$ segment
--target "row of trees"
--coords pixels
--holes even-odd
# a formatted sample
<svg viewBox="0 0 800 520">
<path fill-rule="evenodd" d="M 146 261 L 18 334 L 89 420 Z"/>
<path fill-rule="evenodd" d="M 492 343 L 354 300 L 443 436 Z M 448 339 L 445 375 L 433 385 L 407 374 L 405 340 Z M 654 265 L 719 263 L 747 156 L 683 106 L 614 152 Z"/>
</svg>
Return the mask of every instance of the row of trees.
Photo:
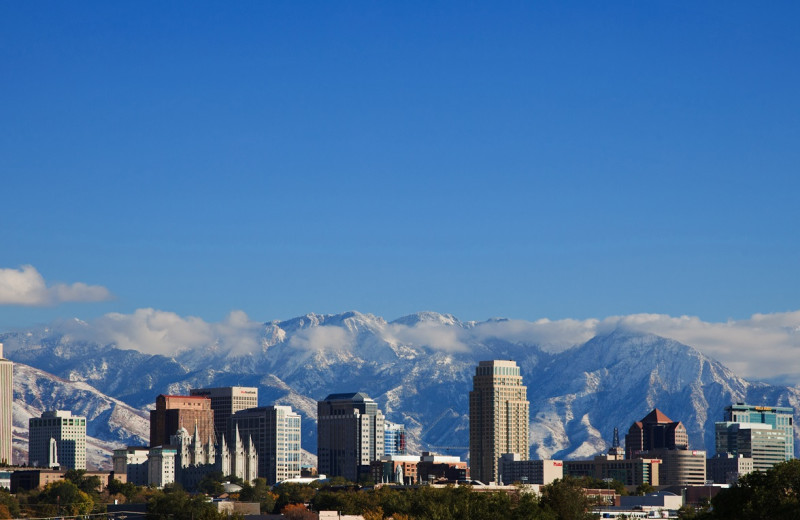
<svg viewBox="0 0 800 520">
<path fill-rule="evenodd" d="M 390 517 L 399 520 L 493 520 L 499 518 L 514 520 L 585 520 L 593 517 L 587 512 L 592 506 L 582 489 L 599 486 L 599 480 L 566 478 L 542 487 L 541 497 L 520 490 L 513 493 L 474 491 L 467 486 L 401 488 L 383 487 L 363 490 L 341 479 L 309 485 L 285 484 L 271 489 L 262 478 L 251 483 L 239 482 L 242 491 L 231 495 L 232 499 L 260 503 L 262 513 L 281 512 L 290 520 L 303 520 L 317 516 L 310 511 L 335 510 L 347 514 L 361 514 L 368 520 L 382 520 Z M 161 490 L 115 481 L 102 491 L 98 477 L 86 477 L 82 471 L 70 471 L 64 480 L 50 484 L 43 489 L 13 495 L 0 488 L 0 518 L 76 516 L 105 511 L 105 506 L 115 500 L 122 503 L 147 503 L 148 516 L 153 519 L 190 520 L 221 520 L 225 518 L 203 494 L 188 494 L 177 484 Z M 684 507 L 679 514 L 685 519 L 710 520 L 726 519 L 757 520 L 775 519 L 800 520 L 800 460 L 793 460 L 778 465 L 766 472 L 753 473 L 742 478 L 736 485 L 722 491 L 702 508 Z M 200 486 L 218 491 L 223 475 L 210 475 Z M 620 488 L 619 483 L 611 483 L 609 487 Z"/>
</svg>

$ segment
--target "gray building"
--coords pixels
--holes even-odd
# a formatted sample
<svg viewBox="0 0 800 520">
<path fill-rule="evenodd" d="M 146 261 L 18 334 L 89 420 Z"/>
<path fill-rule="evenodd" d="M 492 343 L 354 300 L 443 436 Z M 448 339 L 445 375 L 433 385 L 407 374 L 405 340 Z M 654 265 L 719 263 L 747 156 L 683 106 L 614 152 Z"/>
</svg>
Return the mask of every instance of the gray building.
<svg viewBox="0 0 800 520">
<path fill-rule="evenodd" d="M 730 453 L 718 453 L 714 457 L 707 460 L 707 478 L 717 484 L 735 484 L 740 477 L 752 472 L 754 468 L 754 462 L 752 458 L 739 455 L 734 455 Z"/>
<path fill-rule="evenodd" d="M 502 454 L 500 461 L 500 471 L 501 481 L 506 484 L 512 484 L 516 483 L 544 485 L 549 484 L 555 480 L 563 478 L 564 472 L 564 462 L 559 460 L 522 460 L 519 454 L 512 453 Z"/>
<path fill-rule="evenodd" d="M 301 417 L 288 406 L 275 405 L 248 409 L 236 412 L 228 420 L 228 437 L 233 439 L 233 432 L 237 429 L 242 438 L 252 438 L 258 453 L 258 476 L 266 479 L 270 485 L 291 478 L 301 477 Z"/>
<path fill-rule="evenodd" d="M 331 394 L 318 403 L 318 471 L 329 476 L 341 476 L 352 481 L 358 481 L 361 474 L 368 474 L 370 463 L 380 459 L 384 452 L 384 417 L 375 402 L 364 393 L 351 393 Z"/>
</svg>

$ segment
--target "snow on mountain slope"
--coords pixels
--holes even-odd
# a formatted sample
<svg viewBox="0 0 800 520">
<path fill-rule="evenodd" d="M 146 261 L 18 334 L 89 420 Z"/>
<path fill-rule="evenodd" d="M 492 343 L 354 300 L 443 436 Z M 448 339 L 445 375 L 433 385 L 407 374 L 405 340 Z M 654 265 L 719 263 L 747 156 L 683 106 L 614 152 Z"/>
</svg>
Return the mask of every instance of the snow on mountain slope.
<svg viewBox="0 0 800 520">
<path fill-rule="evenodd" d="M 73 339 L 55 327 L 0 335 L 10 357 L 75 381 L 85 381 L 102 392 L 140 408 L 152 405 L 158 393 L 182 393 L 193 387 L 239 385 L 259 387 L 260 404 L 290 404 L 303 415 L 303 448 L 316 452 L 316 401 L 334 392 L 364 391 L 377 400 L 390 421 L 406 423 L 410 447 L 447 446 L 468 446 L 468 395 L 476 363 L 486 359 L 514 359 L 520 365 L 531 403 L 531 452 L 536 457 L 586 457 L 608 448 L 614 426 L 624 435 L 630 425 L 656 407 L 687 426 L 692 447 L 713 452 L 713 422 L 721 420 L 724 407 L 734 402 L 799 406 L 799 389 L 749 382 L 691 347 L 658 336 L 619 329 L 565 350 L 542 350 L 527 333 L 531 326 L 501 319 L 484 322 L 461 322 L 451 315 L 423 312 L 390 321 L 368 314 L 349 312 L 336 315 L 311 314 L 281 322 L 271 322 L 253 328 L 245 350 L 215 340 L 203 347 L 181 350 L 173 357 L 149 354 Z M 58 401 L 34 392 L 20 396 L 44 405 Z M 112 428 L 97 433 L 98 437 L 113 442 L 125 436 Z M 569 341 L 550 334 L 545 341 L 553 345 L 566 345 Z"/>
<path fill-rule="evenodd" d="M 15 455 L 15 463 L 27 463 L 27 444 L 28 420 L 32 417 L 39 417 L 43 411 L 59 409 L 72 411 L 76 415 L 87 417 L 87 464 L 93 468 L 110 468 L 110 457 L 112 449 L 129 445 L 146 445 L 149 440 L 149 414 L 133 408 L 119 400 L 106 396 L 84 382 L 71 382 L 26 365 L 14 363 L 14 403 L 13 412 Z"/>
</svg>

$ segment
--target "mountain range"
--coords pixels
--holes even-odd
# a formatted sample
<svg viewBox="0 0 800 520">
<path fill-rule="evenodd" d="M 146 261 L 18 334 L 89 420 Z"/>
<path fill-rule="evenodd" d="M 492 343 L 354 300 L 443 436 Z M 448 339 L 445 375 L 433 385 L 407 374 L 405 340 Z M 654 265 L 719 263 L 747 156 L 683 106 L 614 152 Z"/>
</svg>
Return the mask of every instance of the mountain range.
<svg viewBox="0 0 800 520">
<path fill-rule="evenodd" d="M 462 322 L 450 315 L 424 311 L 389 322 L 375 315 L 350 312 L 331 315 L 310 314 L 285 321 L 262 323 L 237 342 L 216 338 L 203 344 L 154 354 L 148 345 L 119 347 L 118 343 L 93 340 L 92 325 L 83 322 L 61 323 L 0 334 L 7 357 L 15 362 L 14 411 L 17 462 L 24 462 L 28 418 L 46 409 L 67 409 L 87 417 L 91 465 L 108 467 L 111 448 L 128 444 L 146 444 L 149 430 L 147 409 L 153 407 L 156 395 L 186 393 L 189 388 L 238 385 L 259 387 L 259 404 L 289 404 L 303 416 L 303 448 L 316 453 L 316 401 L 330 393 L 363 391 L 375 399 L 389 420 L 405 424 L 411 452 L 428 449 L 466 456 L 468 443 L 468 394 L 477 361 L 492 359 L 514 359 L 520 366 L 530 402 L 530 455 L 537 458 L 585 458 L 608 449 L 615 426 L 623 436 L 631 424 L 656 407 L 687 428 L 691 447 L 714 453 L 713 422 L 722 420 L 724 407 L 734 402 L 799 407 L 800 388 L 746 380 L 692 347 L 673 340 L 620 327 L 565 349 L 554 349 L 515 330 L 512 321 L 497 319 L 480 322 Z M 796 451 L 800 430 L 795 425 Z"/>
</svg>

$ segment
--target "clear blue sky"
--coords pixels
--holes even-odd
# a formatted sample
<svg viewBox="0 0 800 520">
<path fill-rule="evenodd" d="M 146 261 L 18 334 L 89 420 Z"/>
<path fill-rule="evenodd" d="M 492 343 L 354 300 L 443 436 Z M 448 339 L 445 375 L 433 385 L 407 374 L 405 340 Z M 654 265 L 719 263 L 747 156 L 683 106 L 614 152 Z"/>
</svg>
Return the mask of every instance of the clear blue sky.
<svg viewBox="0 0 800 520">
<path fill-rule="evenodd" d="M 0 327 L 22 326 L 61 317 L 85 318 L 147 306 L 216 321 L 238 308 L 257 321 L 355 309 L 392 318 L 425 309 L 454 313 L 462 319 L 595 317 L 642 312 L 697 315 L 712 320 L 800 308 L 800 3 L 794 2 L 47 2 L 5 2 L 0 3 L 0 269 L 32 264 L 49 283 L 76 282 L 105 286 L 117 297 L 113 301 L 44 307 L 0 306 Z"/>
</svg>

